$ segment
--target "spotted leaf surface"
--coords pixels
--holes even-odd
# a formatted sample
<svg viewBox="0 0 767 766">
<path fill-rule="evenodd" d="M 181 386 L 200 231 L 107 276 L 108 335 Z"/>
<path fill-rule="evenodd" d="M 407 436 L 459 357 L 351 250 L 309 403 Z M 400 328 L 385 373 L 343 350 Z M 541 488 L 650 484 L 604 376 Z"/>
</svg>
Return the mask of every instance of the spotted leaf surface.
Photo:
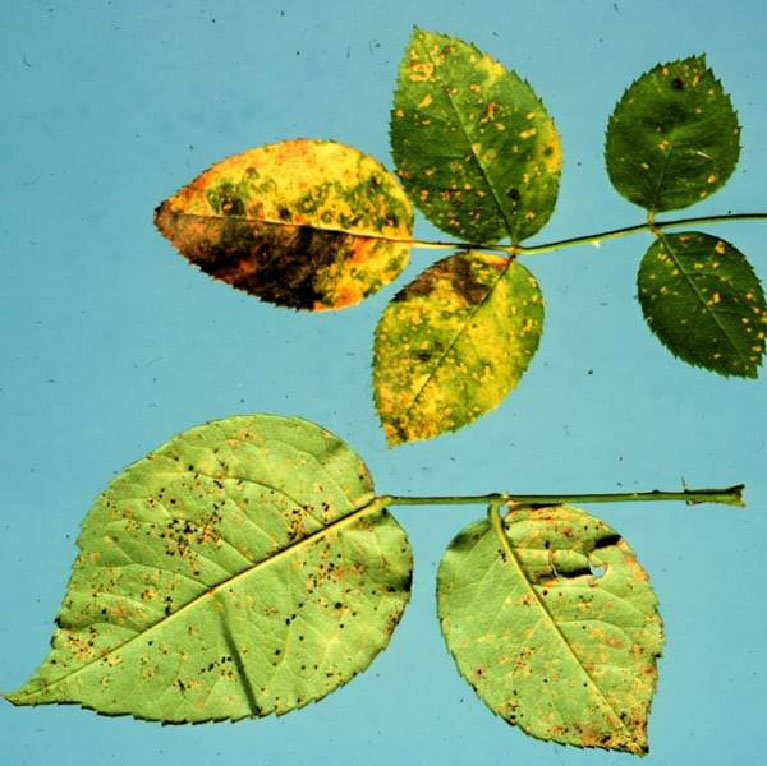
<svg viewBox="0 0 767 766">
<path fill-rule="evenodd" d="M 391 118 L 391 148 L 400 179 L 417 206 L 439 228 L 462 239 L 486 244 L 509 237 L 514 244 L 538 232 L 552 215 L 558 192 L 561 162 L 560 141 L 552 121 L 531 86 L 472 45 L 446 35 L 415 29 L 401 65 Z"/>
<path fill-rule="evenodd" d="M 606 141 L 606 160 L 609 176 L 616 189 L 630 201 L 651 211 L 667 211 L 689 206 L 707 197 L 725 184 L 738 162 L 740 127 L 729 96 L 706 63 L 704 55 L 657 66 L 646 73 L 628 88 L 609 120 Z"/>
<path fill-rule="evenodd" d="M 156 211 L 155 222 L 159 229 L 190 262 L 213 277 L 271 303 L 296 309 L 315 310 L 342 308 L 357 303 L 397 277 L 407 263 L 413 219 L 412 205 L 394 177 L 375 159 L 347 146 L 328 140 L 296 139 L 256 148 L 217 163 L 163 203 Z"/>
<path fill-rule="evenodd" d="M 543 300 L 536 281 L 530 272 L 518 263 L 501 257 L 472 251 L 457 254 L 438 261 L 395 296 L 382 315 L 376 332 L 373 371 L 376 406 L 389 444 L 427 439 L 463 426 L 497 406 L 516 385 L 526 370 L 538 346 L 544 318 Z"/>
<path fill-rule="evenodd" d="M 257 414 L 214 422 L 182 433 L 121 473 L 98 499 L 84 521 L 73 572 L 52 639 L 52 651 L 32 678 L 9 698 L 14 704 L 77 703 L 105 714 L 131 714 L 139 718 L 181 723 L 282 714 L 321 698 L 364 670 L 387 644 L 408 600 L 411 576 L 411 552 L 405 534 L 394 519 L 374 504 L 372 479 L 362 461 L 338 438 L 305 420 Z"/>
<path fill-rule="evenodd" d="M 662 233 L 642 259 L 638 276 L 638 296 L 645 318 L 653 332 L 672 353 L 687 362 L 725 375 L 755 378 L 765 353 L 765 334 L 767 330 L 767 306 L 762 288 L 746 257 L 731 244 L 719 238 L 698 232 Z"/>
<path fill-rule="evenodd" d="M 452 541 L 439 567 L 437 592 L 439 617 L 447 644 L 462 675 L 493 712 L 537 738 L 584 747 L 598 747 L 642 754 L 647 752 L 647 715 L 656 684 L 656 659 L 662 649 L 662 626 L 648 576 L 623 538 L 603 522 L 576 508 L 515 509 L 495 527 L 488 519 L 468 526 Z"/>
</svg>

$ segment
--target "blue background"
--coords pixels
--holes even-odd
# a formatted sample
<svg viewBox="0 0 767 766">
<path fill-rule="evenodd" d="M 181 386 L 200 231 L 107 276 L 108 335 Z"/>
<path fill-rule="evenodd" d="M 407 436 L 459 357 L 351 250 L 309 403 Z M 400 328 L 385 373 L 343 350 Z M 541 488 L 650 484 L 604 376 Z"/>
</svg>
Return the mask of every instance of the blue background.
<svg viewBox="0 0 767 766">
<path fill-rule="evenodd" d="M 530 80 L 558 122 L 565 158 L 559 204 L 538 242 L 640 222 L 643 214 L 612 191 L 603 166 L 602 149 L 606 119 L 628 82 L 656 63 L 704 51 L 731 94 L 744 126 L 742 159 L 728 186 L 688 214 L 766 209 L 767 154 L 765 4 L 758 2 L 455 2 L 416 0 L 405 2 L 19 2 L 4 0 L 0 14 L 1 171 L 0 312 L 3 351 L 0 372 L 0 688 L 8 692 L 24 682 L 44 656 L 75 552 L 78 525 L 95 497 L 117 471 L 180 430 L 212 418 L 258 410 L 302 415 L 340 434 L 367 460 L 381 492 L 412 494 L 634 490 L 747 482 L 749 510 L 665 503 L 591 508 L 624 533 L 650 574 L 660 600 L 668 638 L 650 723 L 651 765 L 757 761 L 766 741 L 764 523 L 767 502 L 765 381 L 727 380 L 677 362 L 648 332 L 635 299 L 637 262 L 650 239 L 645 235 L 530 258 L 547 300 L 547 323 L 540 350 L 518 390 L 496 411 L 458 434 L 388 451 L 371 405 L 370 357 L 373 328 L 394 287 L 350 310 L 313 316 L 278 309 L 233 291 L 190 268 L 152 228 L 155 205 L 213 162 L 247 148 L 290 137 L 327 137 L 346 142 L 390 164 L 387 123 L 396 70 L 413 24 L 469 39 Z M 436 565 L 450 538 L 483 508 L 399 508 L 417 558 L 413 600 L 388 649 L 365 674 L 320 703 L 282 718 L 193 727 L 162 727 L 125 718 L 107 719 L 74 707 L 18 708 L 0 702 L 1 764 L 320 764 L 327 763 L 626 764 L 633 756 L 572 749 L 535 741 L 491 715 L 457 673 L 439 634 L 433 594 Z M 738 222 L 715 229 L 746 253 L 765 277 L 767 224 Z M 440 254 L 416 250 L 400 287 Z M 438 235 L 420 218 L 417 235 Z"/>
</svg>

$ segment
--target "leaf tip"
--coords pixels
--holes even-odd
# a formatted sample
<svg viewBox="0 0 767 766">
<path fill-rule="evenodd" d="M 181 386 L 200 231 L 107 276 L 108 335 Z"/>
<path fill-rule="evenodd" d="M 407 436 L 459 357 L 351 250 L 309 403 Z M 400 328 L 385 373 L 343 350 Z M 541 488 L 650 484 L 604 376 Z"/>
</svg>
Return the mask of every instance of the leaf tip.
<svg viewBox="0 0 767 766">
<path fill-rule="evenodd" d="M 20 706 L 24 704 L 22 700 L 20 693 L 19 695 L 20 690 L 16 690 L 8 693 L 0 693 L 0 697 L 1 697 L 14 706 Z"/>
<path fill-rule="evenodd" d="M 153 223 L 163 236 L 169 237 L 169 232 L 168 221 L 170 212 L 169 207 L 169 200 L 167 199 L 161 202 L 154 210 L 153 215 Z"/>
</svg>

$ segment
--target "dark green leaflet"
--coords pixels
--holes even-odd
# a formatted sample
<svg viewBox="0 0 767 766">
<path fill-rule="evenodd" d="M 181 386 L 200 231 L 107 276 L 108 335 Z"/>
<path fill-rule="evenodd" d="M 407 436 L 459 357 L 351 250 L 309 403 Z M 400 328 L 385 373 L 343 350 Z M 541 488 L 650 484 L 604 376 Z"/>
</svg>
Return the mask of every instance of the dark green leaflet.
<svg viewBox="0 0 767 766">
<path fill-rule="evenodd" d="M 638 275 L 638 296 L 646 320 L 654 333 L 672 353 L 687 362 L 726 375 L 755 378 L 764 355 L 767 326 L 767 306 L 761 285 L 745 256 L 725 240 L 699 232 L 661 233 L 642 259 Z"/>
<path fill-rule="evenodd" d="M 657 66 L 642 76 L 627 89 L 608 122 L 605 153 L 608 172 L 613 185 L 627 199 L 651 211 L 666 211 L 686 207 L 709 196 L 726 183 L 738 162 L 740 127 L 729 97 L 706 63 L 704 55 Z"/>
<path fill-rule="evenodd" d="M 552 121 L 531 86 L 472 45 L 452 37 L 415 28 L 401 66 L 391 119 L 391 145 L 398 174 L 411 199 L 436 226 L 462 239 L 485 244 L 508 238 L 515 244 L 537 233 L 551 217 L 557 197 L 561 164 L 561 145 Z"/>
</svg>

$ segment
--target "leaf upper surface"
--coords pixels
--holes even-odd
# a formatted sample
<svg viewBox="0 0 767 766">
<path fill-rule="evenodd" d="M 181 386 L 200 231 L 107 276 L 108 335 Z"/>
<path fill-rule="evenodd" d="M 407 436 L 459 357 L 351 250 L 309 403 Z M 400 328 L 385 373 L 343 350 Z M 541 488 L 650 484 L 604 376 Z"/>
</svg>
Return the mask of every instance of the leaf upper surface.
<svg viewBox="0 0 767 766">
<path fill-rule="evenodd" d="M 462 239 L 485 244 L 509 237 L 514 244 L 538 232 L 550 218 L 557 198 L 561 164 L 561 145 L 553 123 L 531 86 L 472 45 L 446 35 L 415 29 L 401 64 L 391 119 L 391 148 L 400 179 L 418 208 L 439 228 Z"/>
<path fill-rule="evenodd" d="M 435 263 L 395 296 L 382 315 L 376 331 L 373 371 L 376 406 L 389 444 L 426 439 L 463 426 L 497 406 L 521 379 L 537 349 L 544 318 L 543 300 L 537 282 L 531 273 L 517 262 L 493 255 L 471 251 L 450 256 Z"/>
<path fill-rule="evenodd" d="M 616 107 L 608 123 L 605 149 L 608 174 L 615 188 L 630 201 L 651 211 L 666 211 L 687 207 L 707 197 L 725 184 L 737 164 L 740 150 L 740 127 L 729 96 L 706 63 L 704 55 L 657 66 L 642 76 L 628 88 Z"/>
<path fill-rule="evenodd" d="M 558 507 L 514 510 L 502 521 L 503 532 L 485 520 L 470 525 L 452 541 L 440 565 L 437 584 L 438 607 L 443 633 L 460 672 L 491 710 L 535 737 L 572 745 L 622 750 L 640 754 L 647 752 L 647 714 L 656 683 L 656 659 L 662 647 L 662 627 L 655 598 L 646 574 L 623 539 L 605 523 L 576 508 Z M 605 569 L 598 577 L 592 569 Z"/>
<path fill-rule="evenodd" d="M 297 309 L 313 310 L 336 309 L 355 304 L 395 279 L 407 264 L 413 220 L 412 204 L 394 177 L 378 161 L 352 148 L 329 140 L 297 139 L 259 147 L 218 162 L 162 204 L 155 213 L 155 222 L 162 234 L 192 263 L 211 276 L 269 302 Z"/>
<path fill-rule="evenodd" d="M 725 375 L 755 378 L 765 352 L 765 333 L 767 329 L 767 306 L 761 285 L 745 256 L 731 244 L 719 238 L 699 232 L 661 233 L 642 259 L 638 274 L 638 296 L 645 318 L 653 332 L 672 353 L 687 362 Z"/>
<path fill-rule="evenodd" d="M 70 583 L 59 615 L 50 654 L 30 680 L 8 698 L 16 704 L 75 702 L 103 713 L 174 722 L 235 719 L 287 712 L 324 696 L 363 670 L 385 648 L 408 600 L 412 565 L 410 548 L 403 530 L 387 512 L 370 505 L 374 488 L 367 469 L 357 455 L 330 432 L 301 419 L 256 414 L 213 422 L 184 432 L 124 471 L 101 495 L 85 519 Z"/>
</svg>

